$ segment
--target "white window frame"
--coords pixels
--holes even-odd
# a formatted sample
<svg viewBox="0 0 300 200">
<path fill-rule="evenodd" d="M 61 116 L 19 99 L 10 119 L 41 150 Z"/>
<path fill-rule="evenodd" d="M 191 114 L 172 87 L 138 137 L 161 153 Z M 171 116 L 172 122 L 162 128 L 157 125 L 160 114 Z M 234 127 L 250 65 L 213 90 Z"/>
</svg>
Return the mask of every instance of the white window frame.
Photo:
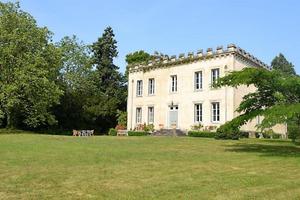
<svg viewBox="0 0 300 200">
<path fill-rule="evenodd" d="M 201 90 L 202 90 L 203 84 L 203 75 L 202 71 L 198 71 L 194 73 L 194 88 L 196 91 Z"/>
<path fill-rule="evenodd" d="M 139 97 L 141 97 L 143 93 L 143 81 L 141 80 L 137 80 L 137 90 L 136 95 Z"/>
<path fill-rule="evenodd" d="M 155 93 L 155 79 L 154 78 L 150 78 L 148 81 L 148 95 L 154 95 Z"/>
<path fill-rule="evenodd" d="M 220 102 L 211 102 L 211 120 L 213 123 L 217 123 L 220 122 Z"/>
<path fill-rule="evenodd" d="M 202 122 L 203 120 L 203 107 L 202 103 L 195 103 L 194 106 L 194 122 L 197 123 Z"/>
<path fill-rule="evenodd" d="M 171 92 L 173 93 L 177 92 L 177 83 L 178 85 L 177 81 L 178 83 L 177 79 L 177 75 L 171 75 Z"/>
<path fill-rule="evenodd" d="M 154 122 L 154 106 L 149 106 L 148 109 L 148 124 L 153 124 Z"/>
<path fill-rule="evenodd" d="M 211 69 L 211 86 L 215 83 L 216 83 L 220 76 L 220 68 L 213 68 L 215 69 Z"/>
<path fill-rule="evenodd" d="M 142 108 L 141 107 L 137 107 L 136 110 L 136 124 L 142 124 Z"/>
</svg>

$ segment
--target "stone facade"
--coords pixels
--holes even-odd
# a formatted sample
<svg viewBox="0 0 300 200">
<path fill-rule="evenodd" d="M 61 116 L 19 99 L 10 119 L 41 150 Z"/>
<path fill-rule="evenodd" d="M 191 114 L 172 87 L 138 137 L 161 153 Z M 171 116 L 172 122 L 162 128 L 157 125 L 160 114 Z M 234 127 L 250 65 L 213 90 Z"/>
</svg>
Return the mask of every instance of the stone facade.
<svg viewBox="0 0 300 200">
<path fill-rule="evenodd" d="M 200 123 L 205 127 L 214 129 L 238 115 L 235 111 L 241 102 L 244 95 L 256 89 L 252 86 L 242 86 L 238 88 L 224 87 L 217 89 L 211 87 L 212 82 L 217 78 L 226 74 L 231 71 L 240 70 L 246 67 L 261 67 L 269 69 L 271 68 L 247 52 L 233 44 L 229 44 L 226 49 L 218 46 L 214 52 L 212 48 L 207 49 L 205 54 L 202 49 L 196 53 L 190 52 L 187 56 L 180 54 L 178 58 L 176 56 L 166 57 L 161 57 L 146 63 L 134 66 L 129 66 L 128 99 L 128 104 L 127 108 L 128 114 L 128 129 L 133 129 L 139 124 L 145 124 L 153 123 L 156 129 L 163 128 L 172 128 L 176 127 L 184 131 L 188 130 L 194 125 Z M 241 128 L 246 131 L 256 131 L 256 125 L 260 122 L 259 117 Z M 273 128 L 276 133 L 286 134 L 286 127 L 282 125 L 278 125 Z"/>
</svg>

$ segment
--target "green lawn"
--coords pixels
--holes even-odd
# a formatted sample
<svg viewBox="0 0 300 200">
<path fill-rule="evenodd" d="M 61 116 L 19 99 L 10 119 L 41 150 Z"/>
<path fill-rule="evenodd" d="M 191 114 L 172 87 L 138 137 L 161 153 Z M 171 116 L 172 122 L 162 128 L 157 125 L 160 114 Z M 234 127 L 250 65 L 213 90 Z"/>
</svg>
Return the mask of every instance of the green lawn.
<svg viewBox="0 0 300 200">
<path fill-rule="evenodd" d="M 219 141 L 212 139 L 181 137 L 114 137 L 102 136 L 85 138 L 81 137 L 23 134 L 0 134 L 0 199 L 135 199 L 139 200 L 150 199 L 206 199 L 300 199 L 300 148 L 287 141 L 248 139 L 237 141 Z"/>
</svg>

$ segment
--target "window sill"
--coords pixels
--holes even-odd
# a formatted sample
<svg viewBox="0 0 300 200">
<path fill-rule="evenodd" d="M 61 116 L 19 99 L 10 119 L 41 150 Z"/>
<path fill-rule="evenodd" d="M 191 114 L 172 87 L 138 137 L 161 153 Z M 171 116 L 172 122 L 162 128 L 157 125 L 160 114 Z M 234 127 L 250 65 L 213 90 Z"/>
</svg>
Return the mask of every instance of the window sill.
<svg viewBox="0 0 300 200">
<path fill-rule="evenodd" d="M 194 89 L 194 92 L 203 92 L 203 88 L 199 89 Z"/>
</svg>

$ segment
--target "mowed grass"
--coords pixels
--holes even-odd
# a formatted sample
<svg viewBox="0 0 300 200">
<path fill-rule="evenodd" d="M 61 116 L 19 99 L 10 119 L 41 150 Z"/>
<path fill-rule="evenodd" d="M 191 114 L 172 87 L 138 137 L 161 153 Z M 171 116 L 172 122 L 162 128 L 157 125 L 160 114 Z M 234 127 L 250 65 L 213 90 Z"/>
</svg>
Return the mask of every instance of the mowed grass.
<svg viewBox="0 0 300 200">
<path fill-rule="evenodd" d="M 103 136 L 82 138 L 67 136 L 39 135 L 35 134 L 0 134 L 0 199 L 135 199 L 139 200 L 150 199 L 276 199 L 300 199 L 300 148 L 287 141 L 248 139 L 237 141 L 219 141 L 212 139 L 181 137 L 113 137 Z"/>
</svg>

